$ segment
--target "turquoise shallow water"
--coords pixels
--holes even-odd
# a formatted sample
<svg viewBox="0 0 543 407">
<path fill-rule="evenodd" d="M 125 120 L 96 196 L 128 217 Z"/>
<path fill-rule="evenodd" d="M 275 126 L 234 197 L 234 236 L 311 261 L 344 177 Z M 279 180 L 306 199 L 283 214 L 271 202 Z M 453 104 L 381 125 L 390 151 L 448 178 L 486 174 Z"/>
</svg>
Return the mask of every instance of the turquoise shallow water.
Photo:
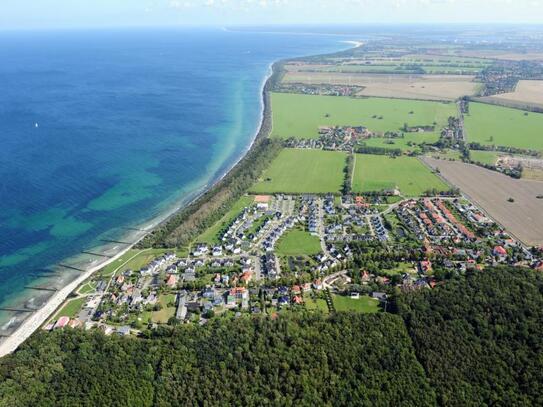
<svg viewBox="0 0 543 407">
<path fill-rule="evenodd" d="M 0 236 L 0 304 L 38 294 L 25 292 L 24 286 L 38 282 L 41 270 L 99 244 L 100 238 L 121 236 L 128 231 L 122 228 L 141 224 L 160 215 L 173 205 L 187 199 L 226 171 L 246 150 L 258 126 L 261 112 L 260 88 L 271 63 L 280 58 L 334 51 L 346 47 L 338 36 L 327 36 L 229 32 L 221 30 L 167 30 L 0 32 Z M 9 313 L 0 311 L 0 323 L 10 317 Z"/>
</svg>

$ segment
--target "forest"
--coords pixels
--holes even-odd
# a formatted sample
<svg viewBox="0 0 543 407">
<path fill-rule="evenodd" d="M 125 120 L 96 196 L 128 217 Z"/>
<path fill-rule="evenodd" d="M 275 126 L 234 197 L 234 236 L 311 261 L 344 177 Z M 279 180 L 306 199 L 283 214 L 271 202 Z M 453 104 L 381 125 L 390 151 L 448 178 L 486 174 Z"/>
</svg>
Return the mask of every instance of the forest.
<svg viewBox="0 0 543 407">
<path fill-rule="evenodd" d="M 157 332 L 155 337 L 150 339 L 107 337 L 98 332 L 71 330 L 37 334 L 15 354 L 0 361 L 0 406 L 84 406 L 113 405 L 117 406 L 222 405 L 262 406 L 267 405 L 359 405 L 374 406 L 397 405 L 435 405 L 435 397 L 415 356 L 401 318 L 390 314 L 361 315 L 357 314 L 338 314 L 329 318 L 322 315 L 284 315 L 277 318 L 242 318 L 235 320 L 217 320 L 207 326 L 186 326 Z"/>
<path fill-rule="evenodd" d="M 519 268 L 497 268 L 471 273 L 465 277 L 452 279 L 438 289 L 421 291 L 399 296 L 397 300 L 397 310 L 403 317 L 412 340 L 419 360 L 422 364 L 435 391 L 440 405 L 523 405 L 541 405 L 543 401 L 543 340 L 541 334 L 543 326 L 543 276 L 530 270 Z"/>
<path fill-rule="evenodd" d="M 98 330 L 59 330 L 51 333 L 37 332 L 15 353 L 0 360 L 0 406 L 43 406 L 114 405 L 118 406 L 223 405 L 266 406 L 274 405 L 451 406 L 488 405 L 526 406 L 543 404 L 543 340 L 541 336 L 543 321 L 543 275 L 526 269 L 501 267 L 455 276 L 451 274 L 434 288 L 393 295 L 389 313 L 361 314 L 339 312 L 328 316 L 315 312 L 282 312 L 273 316 L 246 316 L 238 318 L 216 318 L 204 326 L 187 325 L 156 329 L 150 338 L 128 338 L 104 335 Z"/>
</svg>

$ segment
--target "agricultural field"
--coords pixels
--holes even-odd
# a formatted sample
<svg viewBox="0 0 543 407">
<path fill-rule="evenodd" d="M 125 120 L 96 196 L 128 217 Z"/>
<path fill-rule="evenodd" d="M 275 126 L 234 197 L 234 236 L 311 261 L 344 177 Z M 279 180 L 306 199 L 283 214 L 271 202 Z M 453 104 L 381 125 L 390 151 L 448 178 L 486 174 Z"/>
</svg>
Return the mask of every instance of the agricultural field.
<svg viewBox="0 0 543 407">
<path fill-rule="evenodd" d="M 286 256 L 309 255 L 307 256 L 315 255 L 321 252 L 321 246 L 319 238 L 310 234 L 310 233 L 299 229 L 295 229 L 286 233 L 279 241 L 276 248 L 276 254 Z"/>
<path fill-rule="evenodd" d="M 543 151 L 543 113 L 538 113 L 526 112 L 521 110 L 479 103 L 470 103 L 469 110 L 469 115 L 465 115 L 465 124 L 467 132 L 468 141 L 473 142 L 478 142 L 483 145 L 489 145 L 506 146 Z"/>
<path fill-rule="evenodd" d="M 416 158 L 403 156 L 395 158 L 382 155 L 377 155 L 355 154 L 355 160 L 352 187 L 353 192 L 363 192 L 380 191 L 389 189 L 393 189 L 397 186 L 400 190 L 401 194 L 405 196 L 421 196 L 426 190 L 435 189 L 439 191 L 445 191 L 450 188 L 434 174 L 422 163 Z"/>
<path fill-rule="evenodd" d="M 357 85 L 365 88 L 357 94 L 361 96 L 392 97 L 410 99 L 439 100 L 451 101 L 463 96 L 476 94 L 481 85 L 474 81 L 475 77 L 467 75 L 434 75 L 412 74 L 375 74 L 332 72 L 289 72 L 284 76 L 283 83 L 321 84 L 344 85 Z"/>
<path fill-rule="evenodd" d="M 470 157 L 471 161 L 476 162 L 483 163 L 481 164 L 495 165 L 497 160 L 499 156 L 497 152 L 492 151 L 470 150 Z"/>
<path fill-rule="evenodd" d="M 461 160 L 461 155 L 459 151 L 457 150 L 456 150 L 449 149 L 441 151 L 428 153 L 427 156 L 429 156 L 437 159 L 448 160 Z"/>
<path fill-rule="evenodd" d="M 543 52 L 533 51 L 521 52 L 517 52 L 509 50 L 491 49 L 469 50 L 471 49 L 460 49 L 455 52 L 455 55 L 464 57 L 477 58 L 482 58 L 502 60 L 518 61 L 529 60 L 534 60 L 543 61 Z"/>
<path fill-rule="evenodd" d="M 228 212 L 217 222 L 212 226 L 206 229 L 196 240 L 197 242 L 210 244 L 211 245 L 219 243 L 219 236 L 220 232 L 230 224 L 244 208 L 250 206 L 254 200 L 254 196 L 242 196 L 239 200 L 235 202 Z"/>
<path fill-rule="evenodd" d="M 317 71 L 321 72 L 376 73 L 384 72 L 397 73 L 462 74 L 475 74 L 491 64 L 491 61 L 485 59 L 427 55 L 417 54 L 412 54 L 397 57 L 375 56 L 369 56 L 352 59 L 329 60 L 332 64 L 299 63 L 287 64 L 284 68 L 290 72 L 313 72 Z"/>
<path fill-rule="evenodd" d="M 494 171 L 488 170 L 478 166 L 455 161 L 436 160 L 427 157 L 422 159 L 435 168 L 439 168 L 441 175 L 451 183 L 459 188 L 476 204 L 482 208 L 493 218 L 525 244 L 537 246 L 543 244 L 543 238 L 541 232 L 543 228 L 543 200 L 536 197 L 543 194 L 543 182 L 530 180 L 518 180 Z M 513 202 L 508 201 L 512 198 Z"/>
<path fill-rule="evenodd" d="M 355 99 L 347 97 L 320 96 L 280 93 L 273 93 L 272 97 L 273 113 L 273 124 L 272 137 L 283 138 L 319 138 L 318 130 L 320 126 L 364 126 L 374 132 L 399 131 L 406 123 L 410 126 L 430 126 L 436 123 L 436 131 L 423 134 L 427 136 L 438 136 L 441 128 L 446 125 L 448 117 L 456 115 L 456 106 L 452 103 L 379 98 L 367 98 Z"/>
<path fill-rule="evenodd" d="M 439 135 L 434 132 L 429 132 L 425 133 L 405 133 L 405 137 L 401 138 L 390 139 L 386 138 L 371 138 L 364 141 L 365 145 L 372 147 L 379 147 L 393 149 L 400 149 L 405 152 L 412 151 L 419 151 L 419 147 L 416 145 L 424 143 L 431 144 L 437 142 L 439 139 Z"/>
<path fill-rule="evenodd" d="M 346 160 L 346 154 L 342 152 L 302 149 L 283 149 L 264 173 L 261 180 L 252 187 L 251 192 L 262 193 L 339 193 L 343 180 L 343 171 Z"/>
<path fill-rule="evenodd" d="M 368 296 L 362 296 L 358 299 L 353 299 L 349 297 L 340 295 L 333 294 L 332 298 L 335 309 L 339 312 L 348 312 L 371 313 L 376 313 L 380 311 L 379 300 L 372 298 Z"/>
<path fill-rule="evenodd" d="M 543 80 L 520 80 L 514 92 L 500 94 L 492 96 L 490 98 L 506 102 L 509 101 L 516 103 L 539 106 L 543 106 Z"/>
</svg>

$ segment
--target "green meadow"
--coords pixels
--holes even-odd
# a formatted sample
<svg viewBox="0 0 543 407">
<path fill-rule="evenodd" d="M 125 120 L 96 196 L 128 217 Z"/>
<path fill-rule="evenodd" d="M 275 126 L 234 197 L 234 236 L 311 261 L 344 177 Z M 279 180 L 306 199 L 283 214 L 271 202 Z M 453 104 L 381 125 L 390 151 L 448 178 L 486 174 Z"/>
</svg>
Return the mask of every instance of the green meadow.
<svg viewBox="0 0 543 407">
<path fill-rule="evenodd" d="M 434 174 L 422 163 L 417 158 L 404 156 L 393 158 L 382 155 L 376 155 L 356 154 L 353 178 L 352 189 L 355 192 L 360 192 L 381 191 L 385 189 L 391 189 L 398 186 L 403 196 L 419 196 L 429 189 L 435 189 L 441 191 L 445 191 L 450 188 Z"/>
<path fill-rule="evenodd" d="M 218 221 L 212 226 L 206 229 L 196 240 L 196 242 L 212 244 L 215 244 L 219 242 L 219 236 L 220 232 L 232 223 L 232 222 L 242 211 L 246 207 L 250 206 L 254 200 L 254 196 L 243 196 L 239 199 L 238 199 L 226 214 Z"/>
<path fill-rule="evenodd" d="M 467 132 L 468 141 L 473 142 L 478 142 L 484 145 L 509 146 L 513 147 L 543 151 L 543 114 L 539 113 L 526 112 L 521 110 L 479 103 L 470 103 L 469 110 L 469 115 L 465 115 L 465 124 Z"/>
<path fill-rule="evenodd" d="M 362 296 L 358 299 L 353 299 L 349 297 L 340 295 L 335 295 L 335 293 L 332 297 L 335 309 L 339 312 L 349 312 L 372 313 L 376 313 L 380 311 L 379 304 L 379 300 L 372 298 L 368 296 Z"/>
<path fill-rule="evenodd" d="M 478 162 L 484 164 L 494 165 L 496 162 L 498 158 L 498 153 L 494 151 L 493 151 L 470 150 L 470 157 L 471 161 L 476 162 Z"/>
<path fill-rule="evenodd" d="M 59 310 L 53 319 L 57 319 L 63 316 L 66 316 L 70 318 L 76 318 L 79 313 L 81 309 L 86 302 L 88 297 L 81 297 L 67 301 L 65 305 Z"/>
<path fill-rule="evenodd" d="M 319 126 L 334 126 L 363 125 L 375 132 L 399 131 L 406 123 L 411 126 L 437 124 L 436 132 L 423 134 L 430 137 L 438 135 L 441 127 L 446 125 L 448 117 L 456 115 L 456 106 L 452 103 L 380 98 L 357 98 L 326 96 L 318 96 L 281 93 L 272 93 L 273 123 L 272 137 L 283 138 L 318 138 L 318 132 Z"/>
<path fill-rule="evenodd" d="M 309 255 L 314 255 L 321 252 L 321 247 L 319 238 L 310 234 L 309 232 L 297 229 L 295 229 L 286 233 L 279 241 L 277 245 L 276 252 L 277 254 L 286 256 Z"/>
<path fill-rule="evenodd" d="M 262 176 L 261 180 L 252 187 L 251 192 L 259 193 L 339 193 L 343 180 L 343 170 L 345 166 L 346 154 L 342 152 L 303 149 L 283 149 Z"/>
</svg>

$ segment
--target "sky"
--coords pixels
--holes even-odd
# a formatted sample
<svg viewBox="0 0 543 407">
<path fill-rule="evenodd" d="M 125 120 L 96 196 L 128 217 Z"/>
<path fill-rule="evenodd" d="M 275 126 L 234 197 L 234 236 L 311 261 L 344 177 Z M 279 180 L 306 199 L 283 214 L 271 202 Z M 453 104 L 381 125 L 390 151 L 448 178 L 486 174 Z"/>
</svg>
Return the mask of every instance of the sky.
<svg viewBox="0 0 543 407">
<path fill-rule="evenodd" d="M 0 29 L 11 29 L 138 26 L 200 26 L 263 25 L 275 24 L 346 24 L 447 23 L 543 23 L 543 0 L 0 0 Z"/>
</svg>

